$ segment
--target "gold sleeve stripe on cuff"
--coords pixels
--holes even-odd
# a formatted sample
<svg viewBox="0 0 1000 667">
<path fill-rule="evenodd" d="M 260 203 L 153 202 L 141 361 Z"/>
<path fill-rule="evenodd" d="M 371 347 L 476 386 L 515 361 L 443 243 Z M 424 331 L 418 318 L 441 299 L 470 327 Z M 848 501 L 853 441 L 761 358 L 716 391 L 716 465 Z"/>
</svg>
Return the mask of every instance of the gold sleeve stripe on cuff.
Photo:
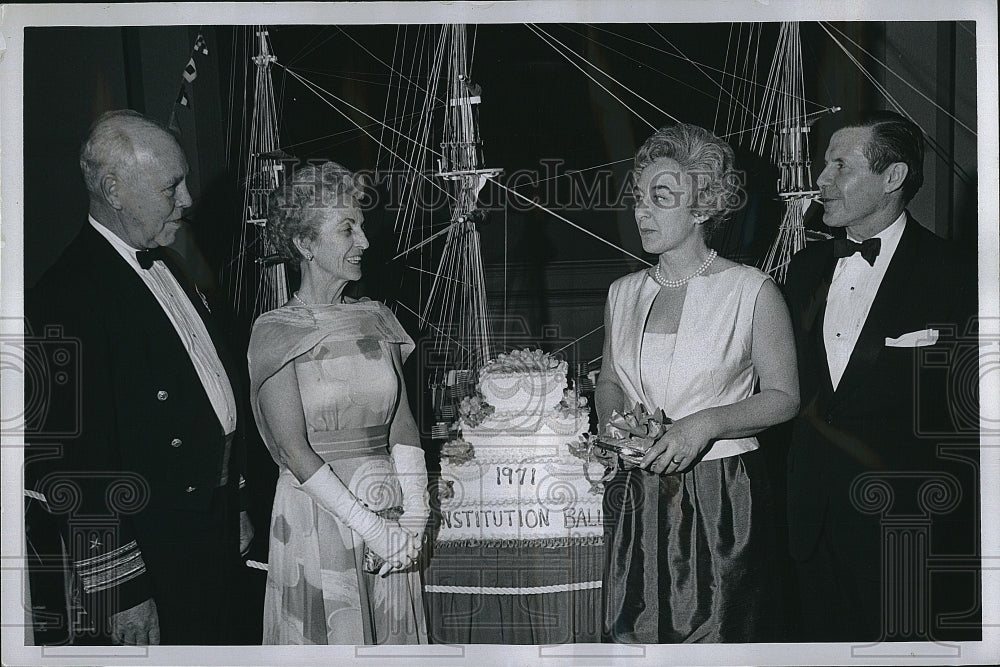
<svg viewBox="0 0 1000 667">
<path fill-rule="evenodd" d="M 76 562 L 76 567 L 85 593 L 92 593 L 101 591 L 120 585 L 137 577 L 145 572 L 145 565 L 140 551 L 136 542 L 134 541 L 105 554 Z"/>
</svg>

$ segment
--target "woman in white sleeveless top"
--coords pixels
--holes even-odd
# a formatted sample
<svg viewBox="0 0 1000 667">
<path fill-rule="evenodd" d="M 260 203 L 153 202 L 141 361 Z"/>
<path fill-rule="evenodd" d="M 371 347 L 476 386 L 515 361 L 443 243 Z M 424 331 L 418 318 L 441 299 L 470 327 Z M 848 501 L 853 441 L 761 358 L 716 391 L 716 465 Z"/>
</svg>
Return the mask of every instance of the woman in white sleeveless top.
<svg viewBox="0 0 1000 667">
<path fill-rule="evenodd" d="M 794 417 L 799 403 L 794 347 L 789 314 L 776 284 L 763 272 L 719 257 L 705 242 L 709 232 L 740 204 L 741 191 L 732 148 L 703 128 L 681 124 L 658 131 L 640 148 L 635 161 L 635 215 L 644 250 L 659 256 L 656 266 L 618 279 L 610 288 L 607 306 L 603 363 L 595 400 L 601 423 L 606 425 L 614 410 L 625 411 L 640 402 L 651 412 L 660 407 L 674 422 L 637 467 L 620 470 L 605 491 L 605 509 L 610 527 L 604 593 L 605 635 L 612 641 L 654 643 L 695 642 L 744 642 L 765 639 L 764 629 L 771 620 L 763 602 L 775 594 L 767 565 L 773 549 L 769 535 L 770 501 L 766 476 L 754 433 Z"/>
</svg>

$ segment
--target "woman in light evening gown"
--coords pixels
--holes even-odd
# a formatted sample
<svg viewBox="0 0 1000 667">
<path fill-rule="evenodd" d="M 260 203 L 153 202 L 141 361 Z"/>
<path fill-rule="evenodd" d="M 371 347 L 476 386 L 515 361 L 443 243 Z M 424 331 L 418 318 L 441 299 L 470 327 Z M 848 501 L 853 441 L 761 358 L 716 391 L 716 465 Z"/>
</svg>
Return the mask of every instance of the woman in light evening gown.
<svg viewBox="0 0 1000 667">
<path fill-rule="evenodd" d="M 741 193 L 731 148 L 709 132 L 693 125 L 680 124 L 656 132 L 639 150 L 635 159 L 635 216 L 644 250 L 659 256 L 656 266 L 621 278 L 611 286 L 607 302 L 604 353 L 595 400 L 601 424 L 608 424 L 614 409 L 622 412 L 641 402 L 651 413 L 660 407 L 673 422 L 636 467 L 622 467 L 605 488 L 607 564 L 604 585 L 604 630 L 607 640 L 630 643 L 743 642 L 766 640 L 774 619 L 765 602 L 775 594 L 768 567 L 772 551 L 768 485 L 755 433 L 793 417 L 798 408 L 798 388 L 791 324 L 783 299 L 773 280 L 759 270 L 718 257 L 705 241 L 710 230 L 738 205 Z"/>
<path fill-rule="evenodd" d="M 345 286 L 361 278 L 361 256 L 368 245 L 359 204 L 362 187 L 358 179 L 342 166 L 329 162 L 297 169 L 291 181 L 271 194 L 267 234 L 280 255 L 298 260 L 302 276 L 300 288 L 284 306 L 261 315 L 254 324 L 249 351 L 252 403 L 258 428 L 280 470 L 272 512 L 264 616 L 263 644 L 406 644 L 427 643 L 417 559 L 429 511 L 424 457 L 402 380 L 402 364 L 414 345 L 392 313 L 380 302 L 345 297 Z"/>
</svg>

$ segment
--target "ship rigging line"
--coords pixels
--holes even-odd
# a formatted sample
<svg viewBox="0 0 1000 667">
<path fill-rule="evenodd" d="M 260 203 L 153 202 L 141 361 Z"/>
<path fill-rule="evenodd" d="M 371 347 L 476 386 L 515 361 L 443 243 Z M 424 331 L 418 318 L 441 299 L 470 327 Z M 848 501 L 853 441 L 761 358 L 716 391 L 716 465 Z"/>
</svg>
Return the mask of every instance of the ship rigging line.
<svg viewBox="0 0 1000 667">
<path fill-rule="evenodd" d="M 331 30 L 324 37 L 324 30 L 320 30 L 293 55 L 288 61 L 289 65 L 293 66 L 298 62 L 324 44 L 332 40 L 336 33 Z"/>
<path fill-rule="evenodd" d="M 767 89 L 766 85 L 747 77 L 740 77 L 731 72 L 703 63 L 694 60 L 684 54 L 675 45 L 669 44 L 679 53 L 672 53 L 647 42 L 623 35 L 594 24 L 586 24 L 601 32 L 604 32 L 671 57 L 685 60 L 703 72 L 707 78 L 718 87 L 723 86 L 719 82 L 712 78 L 705 70 L 716 72 L 733 79 L 738 80 L 750 86 Z M 806 101 L 811 104 L 820 106 L 817 102 Z M 658 33 L 661 38 L 664 37 Z"/>
<path fill-rule="evenodd" d="M 376 169 L 381 163 L 382 145 L 385 138 L 385 130 L 384 125 L 388 122 L 389 114 L 389 105 L 391 96 L 387 94 L 383 114 L 383 125 L 380 129 L 378 153 L 376 157 Z M 392 58 L 394 64 L 399 48 L 399 35 L 401 26 L 396 25 L 396 35 L 394 41 L 394 50 Z M 389 89 L 391 90 L 394 74 L 389 74 Z"/>
<path fill-rule="evenodd" d="M 356 137 L 356 129 L 347 129 L 325 135 L 307 139 L 293 143 L 280 145 L 280 149 L 291 152 L 291 149 L 321 141 L 337 139 L 349 134 Z M 390 123 L 400 121 L 404 121 L 411 118 L 421 116 L 420 112 L 412 112 L 412 113 L 391 118 L 381 122 L 375 122 L 358 126 L 364 128 L 381 127 Z M 344 137 L 345 142 L 351 139 L 347 137 Z"/>
<path fill-rule="evenodd" d="M 343 34 L 366 53 L 382 65 L 414 87 L 418 88 L 422 93 L 429 94 L 425 88 L 394 68 L 391 64 L 387 63 L 369 50 L 369 49 L 352 37 L 342 28 L 338 27 L 339 31 Z M 445 100 L 439 100 L 440 104 L 444 104 Z"/>
<path fill-rule="evenodd" d="M 543 179 L 539 179 L 516 185 L 510 187 L 518 188 L 532 186 L 581 173 L 601 168 L 634 161 L 634 157 L 629 157 L 588 167 L 570 170 L 558 175 Z"/>
<path fill-rule="evenodd" d="M 884 70 L 891 74 L 936 108 L 936 109 L 949 117 L 974 136 L 978 136 L 976 131 L 964 123 L 954 115 L 942 107 L 927 95 L 918 89 L 886 64 L 865 49 L 834 25 L 827 22 L 819 22 L 822 28 L 828 26 L 839 33 L 845 39 L 884 68 Z"/>
<path fill-rule="evenodd" d="M 931 134 L 923 129 L 881 83 L 861 65 L 860 61 L 821 23 L 820 26 L 849 59 L 868 80 L 874 88 L 888 100 L 898 113 L 909 119 L 920 128 L 924 135 L 927 144 L 939 158 L 951 164 L 953 172 L 957 175 L 967 184 L 971 184 L 972 180 L 962 167 L 932 138 Z"/>
<path fill-rule="evenodd" d="M 403 264 L 402 267 L 418 272 L 436 276 L 438 275 L 434 271 L 430 271 L 425 269 L 416 267 L 409 264 Z M 470 284 L 466 282 L 455 278 L 451 278 L 447 276 L 441 275 L 440 278 L 461 284 Z"/>
<path fill-rule="evenodd" d="M 717 81 L 703 69 L 701 65 L 697 63 L 685 54 L 651 24 L 646 25 L 680 56 L 684 60 L 692 66 L 718 87 L 721 93 L 727 93 L 723 85 Z M 758 125 L 763 124 L 763 119 L 756 116 L 751 108 L 747 106 L 735 96 L 729 93 L 730 98 L 741 107 L 742 107 L 745 113 L 750 114 Z"/>
<path fill-rule="evenodd" d="M 507 186 L 501 183 L 493 177 L 486 179 L 500 188 L 538 209 L 562 221 L 620 252 L 641 262 L 646 266 L 651 266 L 651 263 L 606 239 L 585 228 L 563 216 L 547 208 Z"/>
<path fill-rule="evenodd" d="M 586 71 L 559 49 L 552 44 L 550 40 L 555 41 L 565 48 L 562 44 L 533 24 L 524 24 L 571 64 L 611 96 L 629 111 L 655 131 L 657 127 L 646 119 Z M 609 75 L 599 68 L 583 59 L 585 63 L 600 72 L 623 88 L 651 106 L 658 111 L 674 121 L 679 122 L 675 117 L 664 111 Z M 567 49 L 575 55 L 580 56 L 571 50 Z"/>
<path fill-rule="evenodd" d="M 519 188 L 533 186 L 578 174 L 610 166 L 634 161 L 634 157 L 630 157 L 592 166 L 569 170 L 563 173 L 543 179 L 539 179 L 518 184 L 510 187 Z M 834 112 L 840 109 L 837 107 L 829 107 L 805 115 L 803 119 L 808 119 L 814 116 Z M 725 134 L 716 135 L 722 139 L 727 139 L 741 133 L 739 130 Z M 766 124 L 766 126 L 776 126 L 783 121 L 778 120 Z"/>
<path fill-rule="evenodd" d="M 446 338 L 451 342 L 460 347 L 467 352 L 471 351 L 464 345 L 450 336 L 444 331 L 428 320 L 424 320 L 419 314 L 414 311 L 401 301 L 398 300 L 394 302 L 402 307 L 420 320 L 426 322 L 426 324 Z"/>
<path fill-rule="evenodd" d="M 580 341 L 599 331 L 604 328 L 605 325 L 603 323 L 596 327 L 589 332 L 581 336 L 561 347 L 551 352 L 550 354 L 555 355 L 567 348 L 572 346 L 576 344 Z"/>
<path fill-rule="evenodd" d="M 450 222 L 446 227 L 426 238 L 416 244 L 405 249 L 389 260 L 389 262 L 394 261 L 422 247 L 436 238 L 448 232 L 452 226 Z"/>
<path fill-rule="evenodd" d="M 381 122 L 359 108 L 318 86 L 285 67 L 285 71 L 313 92 L 322 100 L 370 138 L 384 148 L 408 167 L 417 175 L 442 192 L 453 201 L 457 201 L 456 197 L 450 192 L 418 170 L 397 153 L 378 141 L 378 139 L 348 115 L 316 91 L 321 91 L 341 103 L 362 114 L 376 123 Z M 393 127 L 385 126 L 392 132 L 405 138 L 426 151 L 435 154 L 439 154 L 429 147 L 421 145 L 414 140 L 400 133 Z"/>
<path fill-rule="evenodd" d="M 751 78 L 734 76 L 732 72 L 691 59 L 672 44 L 670 44 L 678 53 L 673 53 L 647 42 L 624 35 L 595 24 L 587 24 L 600 32 L 605 32 L 626 41 L 634 43 L 670 57 L 687 61 L 701 71 L 717 86 L 722 85 L 703 70 L 709 70 L 740 81 L 746 84 L 760 88 L 767 88 L 767 86 Z M 656 34 L 666 41 L 661 34 Z"/>
<path fill-rule="evenodd" d="M 583 32 L 574 28 L 572 24 L 563 27 L 586 40 L 603 48 L 619 55 L 626 59 L 636 63 L 645 69 L 660 75 L 667 79 L 703 95 L 709 98 L 713 97 L 712 93 L 654 67 L 602 41 L 598 40 Z M 608 34 L 616 35 L 618 34 L 605 30 Z M 598 28 L 592 25 L 589 27 Z"/>
<path fill-rule="evenodd" d="M 437 156 L 442 157 L 441 153 L 411 138 L 367 113 L 358 107 L 300 75 L 294 70 L 284 67 L 285 71 L 317 95 L 323 101 L 343 115 L 343 112 L 338 109 L 327 99 L 323 98 L 320 92 L 358 112 L 374 122 L 364 126 L 344 115 L 355 127 L 374 139 L 364 128 L 378 125 L 407 140 L 424 150 Z M 395 158 L 401 157 L 394 153 Z M 280 67 L 281 63 L 274 63 Z"/>
</svg>

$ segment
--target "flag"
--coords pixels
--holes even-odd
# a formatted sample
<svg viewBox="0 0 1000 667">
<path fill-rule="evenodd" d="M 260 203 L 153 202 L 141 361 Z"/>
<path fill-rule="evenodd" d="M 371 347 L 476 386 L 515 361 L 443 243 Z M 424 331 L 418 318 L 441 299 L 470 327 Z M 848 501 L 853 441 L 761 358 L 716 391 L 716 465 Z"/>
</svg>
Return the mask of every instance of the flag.
<svg viewBox="0 0 1000 667">
<path fill-rule="evenodd" d="M 194 51 L 198 51 L 204 55 L 208 55 L 209 53 L 207 45 L 203 35 L 199 33 L 193 48 Z"/>
<path fill-rule="evenodd" d="M 194 81 L 197 77 L 197 70 L 195 62 L 193 57 L 191 57 L 188 63 L 183 72 L 183 76 L 186 81 L 190 83 Z"/>
<path fill-rule="evenodd" d="M 176 99 L 176 104 L 186 108 L 191 108 L 191 104 L 189 98 L 187 97 L 185 87 L 182 85 L 179 91 L 178 95 Z"/>
</svg>

